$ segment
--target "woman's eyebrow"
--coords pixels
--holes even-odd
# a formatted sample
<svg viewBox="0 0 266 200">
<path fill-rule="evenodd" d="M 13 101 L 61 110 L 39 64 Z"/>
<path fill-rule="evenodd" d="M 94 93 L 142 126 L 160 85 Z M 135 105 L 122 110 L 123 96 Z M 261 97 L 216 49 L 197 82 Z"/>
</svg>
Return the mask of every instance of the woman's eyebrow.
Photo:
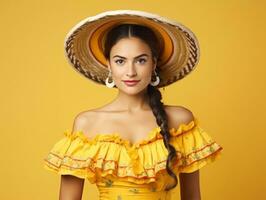
<svg viewBox="0 0 266 200">
<path fill-rule="evenodd" d="M 148 58 L 148 55 L 144 53 L 145 54 L 141 54 L 133 58 L 138 58 L 143 56 L 147 56 Z M 116 57 L 125 58 L 127 58 L 119 55 L 115 55 L 116 56 L 113 56 L 113 58 Z"/>
</svg>

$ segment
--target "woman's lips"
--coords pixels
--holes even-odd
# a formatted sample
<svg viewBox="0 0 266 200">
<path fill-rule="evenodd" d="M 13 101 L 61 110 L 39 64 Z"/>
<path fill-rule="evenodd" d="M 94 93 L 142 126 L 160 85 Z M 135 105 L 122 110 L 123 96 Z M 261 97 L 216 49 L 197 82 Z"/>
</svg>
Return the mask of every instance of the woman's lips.
<svg viewBox="0 0 266 200">
<path fill-rule="evenodd" d="M 136 81 L 124 81 L 124 83 L 128 86 L 132 86 L 136 85 L 139 81 L 140 80 Z"/>
</svg>

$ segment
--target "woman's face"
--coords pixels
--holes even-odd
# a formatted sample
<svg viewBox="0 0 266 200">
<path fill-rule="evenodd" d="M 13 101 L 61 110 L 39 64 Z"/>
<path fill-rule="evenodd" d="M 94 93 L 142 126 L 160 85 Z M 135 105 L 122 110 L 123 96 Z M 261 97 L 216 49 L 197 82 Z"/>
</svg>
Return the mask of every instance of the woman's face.
<svg viewBox="0 0 266 200">
<path fill-rule="evenodd" d="M 112 48 L 110 52 L 110 60 L 106 63 L 108 63 L 108 67 L 112 73 L 112 77 L 118 89 L 123 91 L 125 93 L 132 94 L 136 94 L 142 91 L 147 87 L 151 80 L 152 73 L 156 66 L 156 63 L 153 63 L 153 61 L 150 48 L 146 43 L 139 39 L 135 37 L 128 38 L 124 38 L 118 41 Z M 139 82 L 133 86 L 128 86 L 124 81 L 126 80 L 139 80 Z"/>
</svg>

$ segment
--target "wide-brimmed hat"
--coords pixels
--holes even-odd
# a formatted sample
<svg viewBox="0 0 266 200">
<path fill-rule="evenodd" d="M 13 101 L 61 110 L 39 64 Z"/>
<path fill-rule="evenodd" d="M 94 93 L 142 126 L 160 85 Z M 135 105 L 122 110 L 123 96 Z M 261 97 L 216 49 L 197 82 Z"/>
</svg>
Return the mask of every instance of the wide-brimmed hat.
<svg viewBox="0 0 266 200">
<path fill-rule="evenodd" d="M 126 23 L 138 24 L 145 25 L 153 30 L 161 46 L 161 54 L 156 67 L 159 68 L 159 74 L 160 82 L 157 88 L 163 87 L 182 79 L 192 71 L 198 63 L 200 54 L 199 44 L 197 38 L 191 30 L 178 22 L 152 13 L 136 10 L 112 10 L 97 14 L 97 15 L 88 17 L 78 23 L 69 31 L 64 40 L 65 54 L 73 67 L 81 74 L 92 81 L 105 85 L 105 81 L 108 76 L 109 72 L 107 65 L 107 61 L 103 54 L 104 40 L 109 30 L 115 26 Z"/>
</svg>

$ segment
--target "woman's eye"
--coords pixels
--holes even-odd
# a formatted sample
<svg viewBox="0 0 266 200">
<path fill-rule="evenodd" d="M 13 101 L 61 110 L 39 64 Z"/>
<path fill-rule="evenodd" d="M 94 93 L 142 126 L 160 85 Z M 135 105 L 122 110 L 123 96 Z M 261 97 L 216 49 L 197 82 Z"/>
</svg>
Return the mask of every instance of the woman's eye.
<svg viewBox="0 0 266 200">
<path fill-rule="evenodd" d="M 124 60 L 119 59 L 121 60 L 116 60 L 115 63 L 120 64 L 121 64 L 121 62 L 119 62 Z"/>
<path fill-rule="evenodd" d="M 140 63 L 145 63 L 146 61 L 146 59 L 139 59 L 139 61 L 144 61 L 142 62 Z"/>
</svg>

